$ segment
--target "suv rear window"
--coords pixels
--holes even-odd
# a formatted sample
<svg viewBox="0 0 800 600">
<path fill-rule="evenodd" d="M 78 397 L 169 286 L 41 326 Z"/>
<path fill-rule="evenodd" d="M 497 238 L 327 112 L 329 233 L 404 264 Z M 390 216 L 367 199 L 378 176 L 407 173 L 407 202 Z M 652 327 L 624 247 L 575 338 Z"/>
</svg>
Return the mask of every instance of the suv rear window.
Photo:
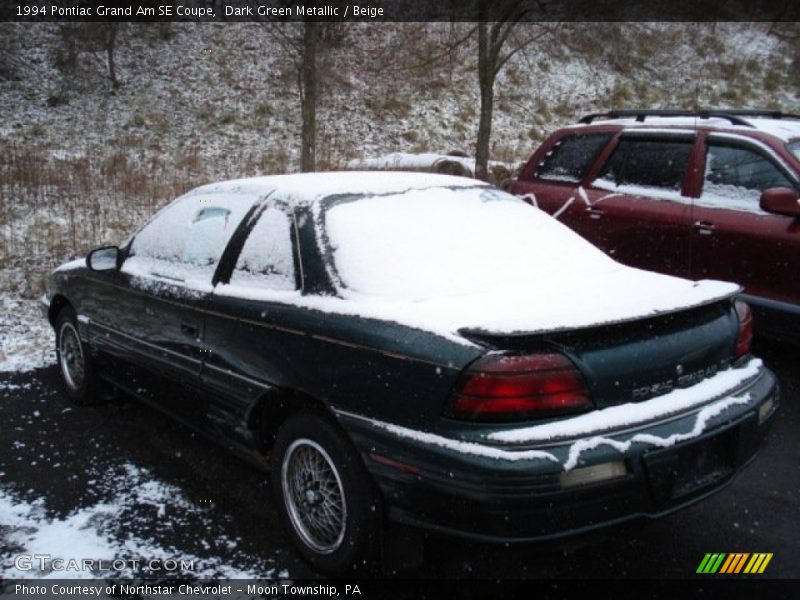
<svg viewBox="0 0 800 600">
<path fill-rule="evenodd" d="M 694 140 L 676 140 L 630 139 L 621 140 L 601 172 L 599 179 L 620 186 L 628 185 L 677 191 L 681 189 L 689 158 L 693 148 Z"/>
<path fill-rule="evenodd" d="M 612 133 L 594 133 L 565 136 L 556 141 L 536 168 L 534 177 L 538 179 L 571 182 L 580 182 L 612 137 Z"/>
<path fill-rule="evenodd" d="M 790 142 L 787 146 L 788 148 L 799 161 L 800 159 L 800 140 Z"/>
</svg>

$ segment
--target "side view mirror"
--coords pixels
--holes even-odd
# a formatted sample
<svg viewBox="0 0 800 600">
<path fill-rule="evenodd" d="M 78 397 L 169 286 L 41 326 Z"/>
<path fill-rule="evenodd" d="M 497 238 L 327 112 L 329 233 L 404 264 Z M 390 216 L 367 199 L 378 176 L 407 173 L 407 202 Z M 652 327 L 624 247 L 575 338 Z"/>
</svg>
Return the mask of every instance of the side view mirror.
<svg viewBox="0 0 800 600">
<path fill-rule="evenodd" d="M 764 191 L 760 197 L 760 206 L 762 210 L 771 213 L 795 217 L 800 217 L 800 200 L 796 191 L 789 188 L 771 188 Z"/>
<path fill-rule="evenodd" d="M 108 246 L 95 249 L 88 254 L 86 259 L 86 263 L 89 269 L 93 271 L 103 271 L 116 270 L 119 256 L 119 248 L 115 246 Z"/>
</svg>

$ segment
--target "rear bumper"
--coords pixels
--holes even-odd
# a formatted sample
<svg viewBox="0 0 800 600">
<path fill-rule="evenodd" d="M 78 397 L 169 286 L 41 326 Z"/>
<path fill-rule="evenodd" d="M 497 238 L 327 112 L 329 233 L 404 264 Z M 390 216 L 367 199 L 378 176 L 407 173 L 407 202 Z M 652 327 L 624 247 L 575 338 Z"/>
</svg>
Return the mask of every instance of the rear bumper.
<svg viewBox="0 0 800 600">
<path fill-rule="evenodd" d="M 771 372 L 762 368 L 757 378 L 714 402 L 736 397 L 737 401 L 713 415 L 714 410 L 705 411 L 701 431 L 696 431 L 704 408 L 651 424 L 638 426 L 619 433 L 610 433 L 509 450 L 508 444 L 501 448 L 468 443 L 460 447 L 435 436 L 401 434 L 354 415 L 340 414 L 340 419 L 351 434 L 379 488 L 390 520 L 462 537 L 505 543 L 543 540 L 577 534 L 640 517 L 659 517 L 694 503 L 724 488 L 756 454 L 774 417 L 778 399 L 778 385 Z M 608 480 L 566 487 L 562 476 L 572 470 L 611 462 L 624 463 L 625 473 Z"/>
</svg>

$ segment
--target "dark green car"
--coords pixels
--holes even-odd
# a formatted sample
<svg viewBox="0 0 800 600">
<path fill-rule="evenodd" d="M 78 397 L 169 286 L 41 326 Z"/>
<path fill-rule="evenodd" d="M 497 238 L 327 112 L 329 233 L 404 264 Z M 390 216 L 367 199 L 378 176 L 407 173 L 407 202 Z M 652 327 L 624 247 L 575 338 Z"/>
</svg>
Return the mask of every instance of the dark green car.
<svg viewBox="0 0 800 600">
<path fill-rule="evenodd" d="M 692 282 L 621 266 L 542 212 L 491 186 L 463 178 L 422 174 L 350 172 L 266 177 L 225 182 L 195 189 L 163 209 L 121 247 L 102 248 L 53 272 L 43 307 L 57 334 L 58 357 L 67 394 L 77 403 L 92 403 L 108 385 L 142 398 L 269 470 L 280 513 L 299 551 L 320 570 L 337 573 L 370 559 L 386 520 L 471 538 L 508 543 L 564 536 L 642 516 L 661 516 L 718 491 L 754 456 L 778 404 L 776 378 L 749 352 L 752 325 L 748 307 L 734 299 L 738 286 L 714 281 Z"/>
</svg>

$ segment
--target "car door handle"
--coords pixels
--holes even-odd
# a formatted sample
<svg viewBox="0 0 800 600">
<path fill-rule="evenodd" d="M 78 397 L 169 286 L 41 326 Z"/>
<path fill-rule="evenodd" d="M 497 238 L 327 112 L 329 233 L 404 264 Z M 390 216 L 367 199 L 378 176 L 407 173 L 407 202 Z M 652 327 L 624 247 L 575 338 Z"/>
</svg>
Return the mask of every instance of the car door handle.
<svg viewBox="0 0 800 600">
<path fill-rule="evenodd" d="M 199 339 L 199 328 L 193 325 L 182 323 L 181 326 L 181 333 L 194 339 Z"/>
<path fill-rule="evenodd" d="M 589 214 L 589 218 L 594 219 L 599 219 L 604 215 L 604 211 L 602 209 L 592 206 L 588 206 L 585 211 Z"/>
<path fill-rule="evenodd" d="M 693 224 L 693 228 L 697 230 L 699 234 L 704 235 L 710 235 L 714 232 L 715 227 L 713 223 L 709 221 L 698 221 Z"/>
</svg>

